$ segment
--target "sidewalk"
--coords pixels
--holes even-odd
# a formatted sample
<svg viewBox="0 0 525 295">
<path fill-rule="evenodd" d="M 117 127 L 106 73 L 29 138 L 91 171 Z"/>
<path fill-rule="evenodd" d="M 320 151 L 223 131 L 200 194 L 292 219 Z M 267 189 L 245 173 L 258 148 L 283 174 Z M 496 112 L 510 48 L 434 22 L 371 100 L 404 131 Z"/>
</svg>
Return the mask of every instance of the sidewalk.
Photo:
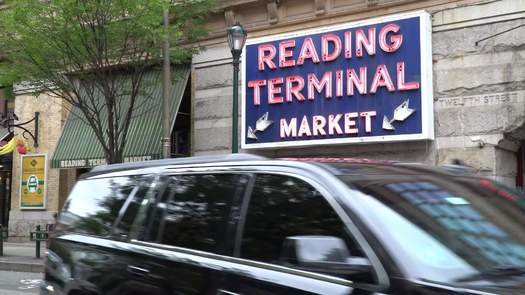
<svg viewBox="0 0 525 295">
<path fill-rule="evenodd" d="M 0 270 L 27 272 L 43 272 L 44 268 L 44 263 L 46 252 L 45 242 L 41 242 L 41 248 L 40 252 L 41 258 L 37 260 L 35 252 L 35 242 L 27 243 L 14 243 L 4 242 L 4 256 L 0 256 Z"/>
</svg>

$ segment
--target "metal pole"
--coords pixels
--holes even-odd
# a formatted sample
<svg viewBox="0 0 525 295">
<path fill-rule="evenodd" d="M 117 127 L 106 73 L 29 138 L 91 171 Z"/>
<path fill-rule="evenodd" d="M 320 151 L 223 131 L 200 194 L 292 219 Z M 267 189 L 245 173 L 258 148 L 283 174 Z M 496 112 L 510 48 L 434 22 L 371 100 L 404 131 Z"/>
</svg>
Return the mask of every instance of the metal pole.
<svg viewBox="0 0 525 295">
<path fill-rule="evenodd" d="M 34 132 L 35 130 L 34 141 L 34 146 L 35 148 L 38 147 L 38 143 L 39 121 L 39 112 L 35 112 L 35 127 Z"/>
<path fill-rule="evenodd" d="M 162 140 L 163 158 L 171 158 L 171 129 L 170 106 L 170 91 L 171 87 L 170 60 L 170 49 L 168 29 L 169 27 L 169 9 L 166 9 L 163 14 L 163 22 L 166 35 L 163 47 L 163 78 L 162 82 L 163 86 L 163 135 Z"/>
<path fill-rule="evenodd" d="M 238 153 L 238 85 L 239 63 L 239 57 L 234 55 L 233 60 L 234 73 L 233 78 L 233 99 L 232 122 L 232 153 Z"/>
<path fill-rule="evenodd" d="M 4 230 L 2 225 L 0 225 L 0 256 L 1 256 L 5 255 L 2 253 L 4 252 L 3 249 L 3 244 L 4 240 L 3 242 L 4 236 Z"/>
<path fill-rule="evenodd" d="M 40 225 L 37 225 L 36 227 L 36 231 L 35 235 L 36 239 L 36 258 L 40 258 L 40 233 L 41 229 Z"/>
</svg>

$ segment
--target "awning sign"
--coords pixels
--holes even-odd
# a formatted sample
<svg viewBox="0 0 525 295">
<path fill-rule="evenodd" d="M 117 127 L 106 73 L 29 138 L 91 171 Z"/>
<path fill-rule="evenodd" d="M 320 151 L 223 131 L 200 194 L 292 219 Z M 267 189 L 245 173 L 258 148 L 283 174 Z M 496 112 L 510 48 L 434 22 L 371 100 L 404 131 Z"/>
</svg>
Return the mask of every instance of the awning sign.
<svg viewBox="0 0 525 295">
<path fill-rule="evenodd" d="M 243 53 L 243 115 L 242 148 L 253 148 L 303 146 L 317 144 L 326 144 L 433 139 L 433 109 L 431 63 L 431 25 L 429 13 L 417 12 L 287 34 L 248 40 Z"/>
<path fill-rule="evenodd" d="M 106 159 L 102 158 L 91 158 L 89 159 L 63 160 L 60 160 L 58 163 L 57 168 L 90 168 L 102 165 L 106 165 L 107 163 Z M 129 156 L 123 157 L 123 162 L 126 163 L 138 162 L 147 161 L 159 158 L 159 157 L 148 155 L 144 156 Z"/>
<path fill-rule="evenodd" d="M 47 156 L 43 153 L 38 155 L 21 155 L 21 166 L 20 197 L 20 209 L 45 209 L 46 203 L 46 186 Z"/>
</svg>

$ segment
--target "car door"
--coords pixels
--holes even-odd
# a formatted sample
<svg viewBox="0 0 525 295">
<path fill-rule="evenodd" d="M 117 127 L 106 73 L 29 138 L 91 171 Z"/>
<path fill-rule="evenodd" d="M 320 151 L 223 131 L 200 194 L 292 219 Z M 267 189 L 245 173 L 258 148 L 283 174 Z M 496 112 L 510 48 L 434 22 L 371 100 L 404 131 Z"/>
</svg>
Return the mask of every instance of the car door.
<svg viewBox="0 0 525 295">
<path fill-rule="evenodd" d="M 304 180 L 293 176 L 278 174 L 256 174 L 250 196 L 244 200 L 241 220 L 238 227 L 235 248 L 235 266 L 228 272 L 220 290 L 220 294 L 280 295 L 289 294 L 353 294 L 352 279 L 359 275 L 359 281 L 374 281 L 374 272 L 356 272 L 352 274 L 340 273 L 331 268 L 323 268 L 323 262 L 329 262 L 328 265 L 332 265 L 330 256 L 335 257 L 338 249 L 323 249 L 323 245 L 335 242 L 342 247 L 348 257 L 365 261 L 364 254 L 334 210 L 316 188 Z M 290 253 L 289 242 L 312 240 L 321 239 L 323 243 L 314 243 L 314 247 L 308 250 L 306 256 L 315 256 L 324 255 L 320 265 L 310 268 L 293 263 L 298 260 L 297 253 Z M 370 294 L 365 291 L 360 291 L 359 294 Z"/>
<path fill-rule="evenodd" d="M 232 205 L 238 202 L 244 192 L 249 175 L 229 173 L 201 173 L 199 174 L 180 174 L 163 177 L 156 197 L 139 216 L 137 223 L 141 224 L 130 244 L 133 251 L 134 258 L 128 266 L 128 271 L 142 281 L 146 280 L 164 290 L 165 294 L 205 294 L 216 295 L 225 261 L 220 258 L 232 254 L 235 226 L 229 223 L 231 216 L 237 209 Z"/>
<path fill-rule="evenodd" d="M 123 212 L 123 208 L 128 206 L 131 200 L 147 191 L 152 178 L 141 176 L 119 176 L 117 177 L 101 177 L 82 180 L 78 182 L 69 197 L 60 216 L 56 231 L 56 237 L 51 241 L 48 251 L 48 261 L 46 265 L 46 280 L 50 283 L 61 288 L 65 294 L 72 292 L 88 292 L 92 294 L 119 294 L 120 287 L 128 281 L 125 267 L 128 263 L 125 243 L 114 239 L 113 228 L 116 221 Z"/>
<path fill-rule="evenodd" d="M 108 295 L 116 294 L 123 295 L 169 295 L 169 285 L 166 278 L 162 276 L 155 276 L 155 272 L 159 270 L 158 266 L 162 264 L 158 260 L 142 255 L 137 255 L 138 248 L 133 245 L 130 241 L 130 233 L 143 205 L 145 200 L 154 199 L 159 195 L 159 189 L 157 181 L 158 177 L 148 176 L 142 178 L 140 182 L 120 210 L 119 215 L 113 227 L 112 233 L 113 241 L 110 245 L 117 254 L 110 263 L 113 273 L 117 273 L 123 278 L 112 291 Z M 110 284 L 113 281 L 108 280 Z"/>
</svg>

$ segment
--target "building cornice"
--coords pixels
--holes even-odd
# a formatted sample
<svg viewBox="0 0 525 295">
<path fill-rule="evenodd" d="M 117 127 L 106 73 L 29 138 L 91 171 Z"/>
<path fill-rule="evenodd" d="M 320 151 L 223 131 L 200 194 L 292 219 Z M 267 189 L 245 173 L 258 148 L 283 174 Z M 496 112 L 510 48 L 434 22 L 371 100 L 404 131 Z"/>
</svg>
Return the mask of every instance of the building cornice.
<svg viewBox="0 0 525 295">
<path fill-rule="evenodd" d="M 397 13 L 419 10 L 426 10 L 435 15 L 437 23 L 437 30 L 449 30 L 476 24 L 477 22 L 466 18 L 475 18 L 476 13 L 469 15 L 462 14 L 463 20 L 452 14 L 454 10 L 459 9 L 463 11 L 470 8 L 478 10 L 491 10 L 493 17 L 483 20 L 484 22 L 508 20 L 518 17 L 524 14 L 515 9 L 512 1 L 502 6 L 507 9 L 503 18 L 492 6 L 502 5 L 501 2 L 478 0 L 365 0 L 358 1 L 350 0 L 231 0 L 220 0 L 218 6 L 217 12 L 211 16 L 208 22 L 208 27 L 210 34 L 199 43 L 205 46 L 222 44 L 226 42 L 226 29 L 238 20 L 249 31 L 249 38 L 253 38 L 268 35 L 295 31 L 347 22 L 355 21 Z M 454 16 L 454 20 L 449 19 Z"/>
</svg>

